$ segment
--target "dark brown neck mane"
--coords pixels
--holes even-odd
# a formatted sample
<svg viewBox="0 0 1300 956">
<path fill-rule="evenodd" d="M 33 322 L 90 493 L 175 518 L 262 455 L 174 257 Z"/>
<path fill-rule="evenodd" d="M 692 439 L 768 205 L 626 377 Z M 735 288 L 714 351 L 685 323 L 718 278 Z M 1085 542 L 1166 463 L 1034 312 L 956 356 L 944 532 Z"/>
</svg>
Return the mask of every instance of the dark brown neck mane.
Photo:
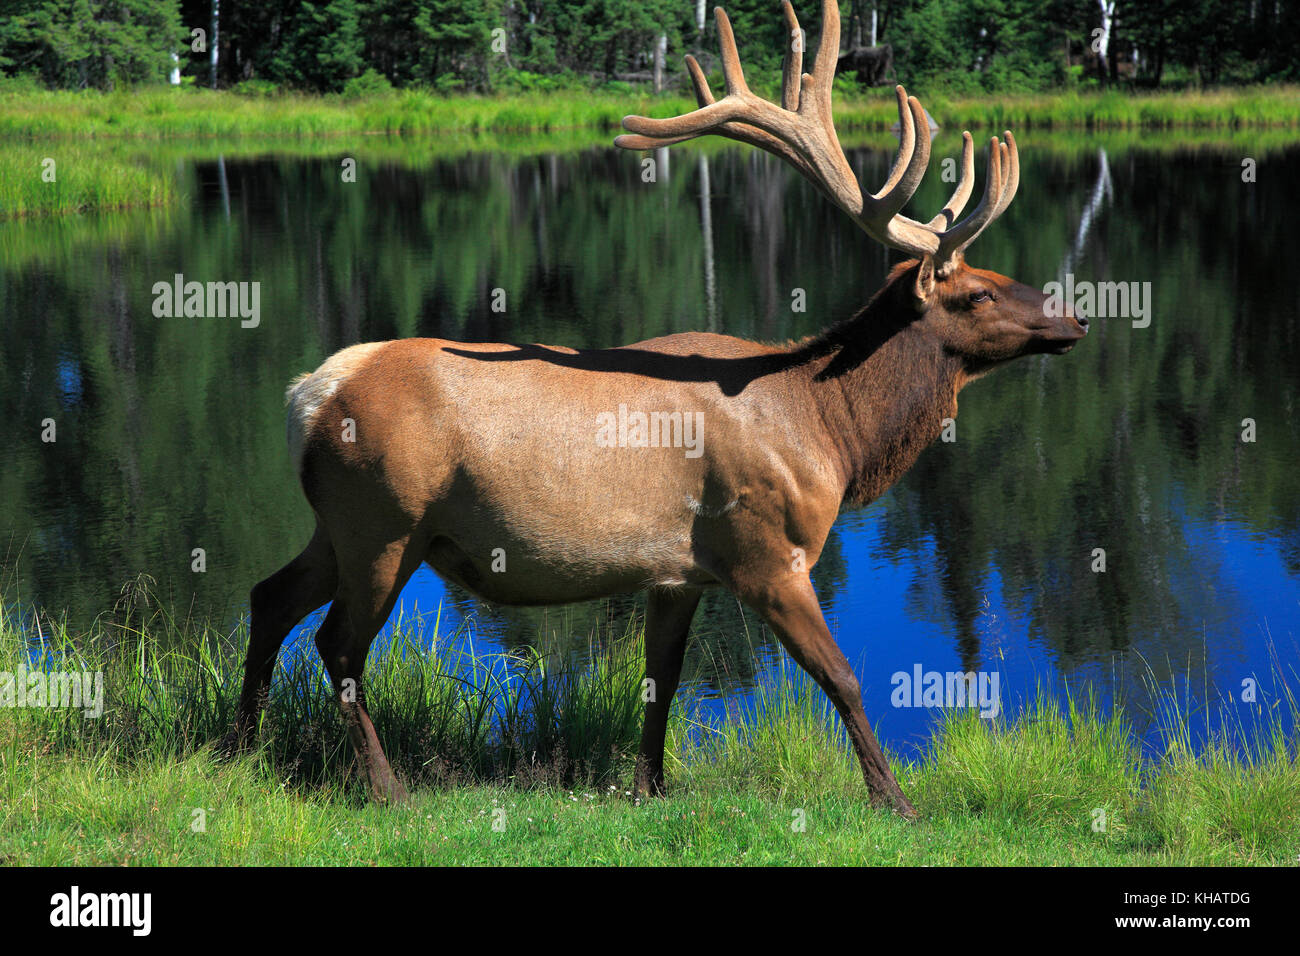
<svg viewBox="0 0 1300 956">
<path fill-rule="evenodd" d="M 943 419 L 957 415 L 956 393 L 965 381 L 961 359 L 947 352 L 940 341 L 920 321 L 910 296 L 911 264 L 905 262 L 892 271 L 888 281 L 861 311 L 821 333 L 791 347 L 791 353 L 804 359 L 796 368 L 805 377 L 816 408 L 814 412 L 826 426 L 845 476 L 844 504 L 861 507 L 878 497 L 898 479 L 941 432 Z"/>
</svg>

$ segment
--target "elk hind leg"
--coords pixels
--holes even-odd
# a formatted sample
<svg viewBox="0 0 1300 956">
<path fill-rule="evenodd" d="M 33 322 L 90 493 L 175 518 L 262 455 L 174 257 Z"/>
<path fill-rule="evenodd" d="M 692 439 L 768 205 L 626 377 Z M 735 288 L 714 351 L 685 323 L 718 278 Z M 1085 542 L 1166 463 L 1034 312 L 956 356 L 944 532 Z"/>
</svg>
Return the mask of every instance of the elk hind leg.
<svg viewBox="0 0 1300 956">
<path fill-rule="evenodd" d="M 316 638 L 316 644 L 331 678 L 347 731 L 359 765 L 367 778 L 373 799 L 383 803 L 404 802 L 408 793 L 393 771 L 380 743 L 367 707 L 363 682 L 364 666 L 371 644 L 393 609 L 402 588 L 420 562 L 420 551 L 401 541 L 388 544 L 369 561 L 355 561 L 340 569 L 340 580 L 334 602 Z"/>
<path fill-rule="evenodd" d="M 298 556 L 274 574 L 255 585 L 250 594 L 251 621 L 243 684 L 233 729 L 223 742 L 222 749 L 229 754 L 248 749 L 255 738 L 259 715 L 268 697 L 276 658 L 284 641 L 294 626 L 308 614 L 329 601 L 337 586 L 337 564 L 328 533 L 319 522 L 310 541 Z"/>
</svg>

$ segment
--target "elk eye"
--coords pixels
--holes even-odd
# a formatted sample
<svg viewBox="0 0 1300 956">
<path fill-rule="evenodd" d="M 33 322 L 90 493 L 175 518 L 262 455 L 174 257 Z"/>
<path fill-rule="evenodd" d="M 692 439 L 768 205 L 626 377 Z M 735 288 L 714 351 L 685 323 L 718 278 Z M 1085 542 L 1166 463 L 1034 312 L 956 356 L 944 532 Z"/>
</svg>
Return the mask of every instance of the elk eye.
<svg viewBox="0 0 1300 956">
<path fill-rule="evenodd" d="M 969 293 L 969 302 L 976 303 L 987 301 L 990 297 L 989 293 L 985 290 L 979 290 Z"/>
</svg>

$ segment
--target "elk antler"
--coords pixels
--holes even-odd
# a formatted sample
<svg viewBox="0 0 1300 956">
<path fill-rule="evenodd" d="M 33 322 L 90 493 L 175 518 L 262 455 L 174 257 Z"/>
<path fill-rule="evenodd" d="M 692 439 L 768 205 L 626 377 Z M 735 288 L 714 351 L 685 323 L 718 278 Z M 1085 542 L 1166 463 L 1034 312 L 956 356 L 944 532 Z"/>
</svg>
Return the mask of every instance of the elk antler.
<svg viewBox="0 0 1300 956">
<path fill-rule="evenodd" d="M 929 120 L 916 97 L 908 97 L 902 85 L 896 87 L 900 126 L 900 148 L 886 182 L 878 192 L 865 196 L 840 146 L 833 123 L 831 96 L 839 49 L 839 12 L 837 0 L 823 0 L 823 26 L 813 75 L 802 73 L 802 36 L 790 0 L 783 0 L 783 13 L 790 32 L 791 47 L 784 60 L 781 105 L 770 102 L 752 94 L 745 81 L 729 19 L 721 7 L 715 8 L 727 95 L 716 101 L 697 61 L 690 54 L 685 57 L 700 107 L 688 114 L 663 120 L 629 114 L 622 120 L 627 133 L 617 137 L 614 145 L 628 149 L 653 149 L 712 133 L 757 146 L 789 162 L 876 240 L 919 258 L 931 257 L 939 277 L 948 274 L 961 260 L 961 253 L 1010 203 L 1019 185 L 1018 147 L 1008 130 L 1004 142 L 991 138 L 985 192 L 972 214 L 953 224 L 971 195 L 974 178 L 973 143 L 970 132 L 964 132 L 960 181 L 943 210 L 926 224 L 900 214 L 919 186 L 930 157 Z"/>
</svg>

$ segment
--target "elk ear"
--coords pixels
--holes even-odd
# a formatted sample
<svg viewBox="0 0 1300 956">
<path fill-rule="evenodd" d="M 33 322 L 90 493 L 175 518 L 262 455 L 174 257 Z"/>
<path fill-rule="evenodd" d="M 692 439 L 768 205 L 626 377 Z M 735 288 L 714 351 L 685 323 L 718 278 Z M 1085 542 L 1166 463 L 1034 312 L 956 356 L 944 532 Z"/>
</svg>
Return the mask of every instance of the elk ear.
<svg viewBox="0 0 1300 956">
<path fill-rule="evenodd" d="M 931 256 L 927 255 L 922 258 L 917 270 L 913 291 L 918 309 L 923 309 L 927 307 L 933 295 L 936 284 L 936 274 L 934 262 Z"/>
</svg>

